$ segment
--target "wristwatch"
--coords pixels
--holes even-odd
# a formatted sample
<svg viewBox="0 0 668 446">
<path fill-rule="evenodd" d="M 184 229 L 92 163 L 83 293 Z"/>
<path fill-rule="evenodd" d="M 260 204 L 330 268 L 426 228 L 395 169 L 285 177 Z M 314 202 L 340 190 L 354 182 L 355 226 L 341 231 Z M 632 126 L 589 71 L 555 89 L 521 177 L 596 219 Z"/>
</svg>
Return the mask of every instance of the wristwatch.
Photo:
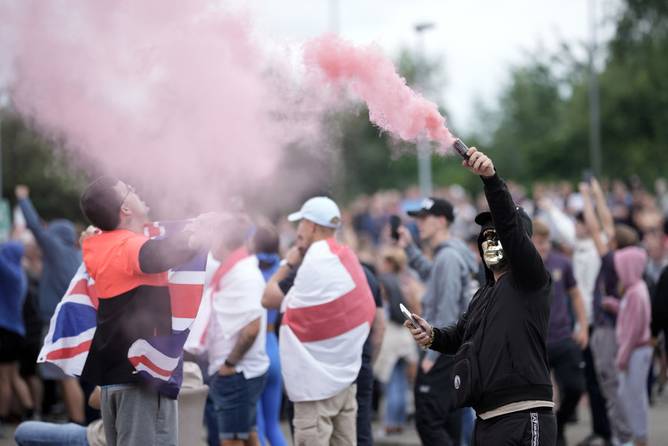
<svg viewBox="0 0 668 446">
<path fill-rule="evenodd" d="M 231 362 L 227 359 L 224 361 L 224 365 L 227 367 L 231 368 L 235 368 L 236 366 L 237 365 Z"/>
<path fill-rule="evenodd" d="M 294 270 L 295 268 L 295 266 L 289 263 L 287 259 L 288 258 L 285 258 L 281 260 L 279 264 L 281 266 L 287 266 L 290 270 Z"/>
</svg>

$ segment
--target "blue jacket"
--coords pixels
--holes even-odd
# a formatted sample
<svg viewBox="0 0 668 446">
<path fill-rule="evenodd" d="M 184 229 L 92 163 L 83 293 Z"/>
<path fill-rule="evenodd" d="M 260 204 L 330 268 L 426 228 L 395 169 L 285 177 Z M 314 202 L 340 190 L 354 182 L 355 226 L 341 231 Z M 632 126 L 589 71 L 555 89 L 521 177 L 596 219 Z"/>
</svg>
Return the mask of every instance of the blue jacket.
<svg viewBox="0 0 668 446">
<path fill-rule="evenodd" d="M 11 331 L 25 337 L 25 327 L 23 321 L 22 310 L 27 290 L 27 277 L 21 266 L 21 261 L 24 251 L 23 245 L 18 242 L 8 242 L 0 245 L 0 328 Z"/>
<path fill-rule="evenodd" d="M 43 270 L 40 282 L 38 296 L 38 309 L 40 317 L 44 322 L 48 322 L 53 314 L 57 305 L 66 291 L 72 278 L 76 272 L 82 261 L 81 252 L 76 246 L 76 233 L 73 225 L 70 221 L 61 219 L 52 221 L 46 229 L 42 224 L 41 219 L 28 198 L 19 200 L 19 205 L 25 218 L 27 226 L 32 232 L 42 251 L 43 263 Z"/>
</svg>

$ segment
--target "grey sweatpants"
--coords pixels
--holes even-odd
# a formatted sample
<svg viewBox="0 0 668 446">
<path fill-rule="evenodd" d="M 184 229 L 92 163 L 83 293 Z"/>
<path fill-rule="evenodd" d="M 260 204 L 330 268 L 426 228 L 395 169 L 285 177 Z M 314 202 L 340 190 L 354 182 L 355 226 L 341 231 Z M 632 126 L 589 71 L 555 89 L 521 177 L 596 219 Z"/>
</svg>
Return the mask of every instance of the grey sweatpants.
<svg viewBox="0 0 668 446">
<path fill-rule="evenodd" d="M 149 388 L 136 385 L 113 385 L 101 387 L 101 410 L 107 446 L 144 446 L 159 445 L 176 446 L 178 442 L 178 422 L 177 401 L 166 397 Z"/>
<path fill-rule="evenodd" d="M 613 436 L 622 443 L 630 442 L 632 438 L 632 433 L 625 412 L 622 407 L 618 392 L 619 384 L 616 364 L 617 344 L 615 330 L 613 327 L 596 327 L 590 340 L 590 344 L 594 361 L 597 377 L 601 391 L 606 400 L 606 405 L 608 417 Z"/>
<path fill-rule="evenodd" d="M 630 357 L 627 371 L 619 373 L 619 385 L 618 394 L 625 414 L 631 428 L 634 440 L 641 441 L 647 441 L 648 417 L 648 409 L 647 378 L 653 355 L 653 349 L 649 346 L 634 349 Z"/>
</svg>

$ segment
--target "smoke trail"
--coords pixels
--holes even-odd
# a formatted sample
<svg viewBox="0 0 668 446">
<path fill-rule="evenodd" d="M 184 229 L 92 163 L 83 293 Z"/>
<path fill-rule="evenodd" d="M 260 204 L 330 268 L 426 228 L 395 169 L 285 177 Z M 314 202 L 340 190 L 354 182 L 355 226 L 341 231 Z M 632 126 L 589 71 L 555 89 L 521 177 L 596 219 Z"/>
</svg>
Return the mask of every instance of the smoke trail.
<svg viewBox="0 0 668 446">
<path fill-rule="evenodd" d="M 318 115 L 301 116 L 282 90 L 291 87 L 268 69 L 270 64 L 253 34 L 248 14 L 225 8 L 225 3 L 206 0 L 120 0 L 112 2 L 91 2 L 87 0 L 47 1 L 28 0 L 0 1 L 3 24 L 0 36 L 12 36 L 11 42 L 0 43 L 2 59 L 11 59 L 12 70 L 1 74 L 10 81 L 11 98 L 15 108 L 43 132 L 64 142 L 65 147 L 93 165 L 95 171 L 113 174 L 144 186 L 144 190 L 160 196 L 162 209 L 187 206 L 200 209 L 220 206 L 224 198 L 275 180 L 276 171 L 287 144 L 304 139 L 305 129 L 312 133 Z"/>
<path fill-rule="evenodd" d="M 442 150 L 454 143 L 454 138 L 446 126 L 445 118 L 438 112 L 437 106 L 409 88 L 403 78 L 399 76 L 390 60 L 386 58 L 377 46 L 357 47 L 332 35 L 327 35 L 305 43 L 304 61 L 308 69 L 325 81 L 338 86 L 349 86 L 353 93 L 365 101 L 368 107 L 371 121 L 380 127 L 407 141 L 414 141 L 423 134 L 431 140 L 439 143 Z"/>
</svg>

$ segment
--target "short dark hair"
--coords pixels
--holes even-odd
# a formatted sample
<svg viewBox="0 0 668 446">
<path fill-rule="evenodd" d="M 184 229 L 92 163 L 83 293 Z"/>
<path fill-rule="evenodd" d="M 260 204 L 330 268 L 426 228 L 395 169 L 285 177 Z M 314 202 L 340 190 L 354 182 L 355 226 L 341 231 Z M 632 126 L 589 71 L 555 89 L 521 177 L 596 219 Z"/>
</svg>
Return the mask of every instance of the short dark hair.
<svg viewBox="0 0 668 446">
<path fill-rule="evenodd" d="M 82 194 L 80 200 L 80 207 L 85 217 L 91 224 L 104 231 L 110 231 L 116 229 L 120 222 L 119 212 L 122 200 L 119 193 L 114 187 L 120 181 L 116 178 L 107 176 L 103 176 L 98 178 L 88 185 Z"/>
<path fill-rule="evenodd" d="M 276 230 L 273 226 L 265 225 L 257 226 L 253 239 L 254 250 L 259 253 L 278 254 L 280 245 L 279 236 Z"/>
</svg>

